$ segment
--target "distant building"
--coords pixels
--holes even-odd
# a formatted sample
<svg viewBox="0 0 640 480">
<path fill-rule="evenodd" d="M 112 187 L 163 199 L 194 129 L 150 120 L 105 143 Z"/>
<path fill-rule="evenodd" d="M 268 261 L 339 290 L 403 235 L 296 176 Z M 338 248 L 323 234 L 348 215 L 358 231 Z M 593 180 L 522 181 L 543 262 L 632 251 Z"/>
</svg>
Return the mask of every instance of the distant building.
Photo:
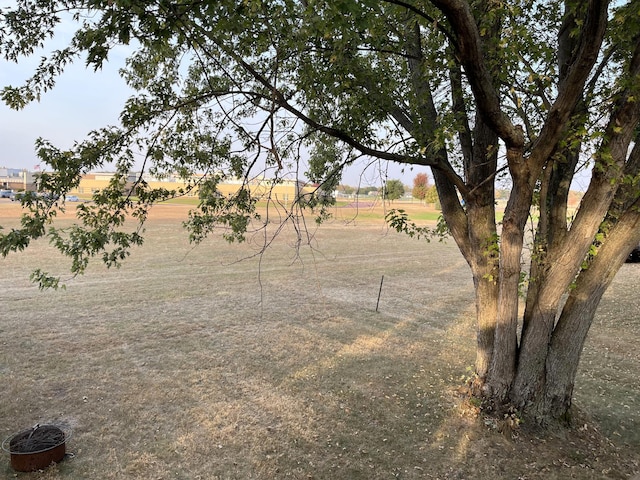
<svg viewBox="0 0 640 480">
<path fill-rule="evenodd" d="M 218 184 L 217 189 L 221 196 L 231 196 L 238 192 L 241 187 L 246 184 L 254 198 L 267 200 L 267 198 L 287 204 L 295 201 L 302 196 L 312 196 L 316 190 L 315 186 L 296 180 L 277 180 L 260 177 L 255 177 L 246 181 L 238 179 L 227 180 Z M 0 168 L 0 188 L 18 191 L 37 191 L 38 176 L 40 172 L 31 172 L 25 169 Z M 157 178 L 145 173 L 142 178 L 149 188 L 163 188 L 176 191 L 183 190 L 182 196 L 189 197 L 198 197 L 198 181 L 201 177 L 196 176 L 191 179 L 190 185 L 177 175 L 171 175 L 161 178 Z M 67 193 L 87 198 L 97 191 L 104 189 L 113 178 L 115 174 L 111 172 L 93 172 L 83 175 L 78 186 Z M 132 172 L 126 178 L 122 191 L 128 193 L 133 191 L 139 179 L 140 173 Z"/>
<path fill-rule="evenodd" d="M 302 195 L 311 195 L 315 189 L 303 182 L 292 180 L 280 180 L 276 181 L 262 177 L 256 177 L 245 182 L 254 197 L 260 199 L 268 198 L 286 203 L 293 202 Z M 198 177 L 193 178 L 190 186 L 178 176 L 168 176 L 160 179 L 146 174 L 142 178 L 149 188 L 164 188 L 170 190 L 184 190 L 184 197 L 198 197 Z M 68 193 L 82 196 L 89 196 L 95 192 L 105 188 L 115 174 L 106 172 L 97 172 L 83 175 L 78 187 Z M 222 182 L 217 185 L 218 192 L 223 196 L 230 196 L 236 193 L 245 184 L 244 180 L 236 179 Z M 139 177 L 138 173 L 130 173 L 126 180 L 124 190 L 130 192 L 134 189 Z"/>
<path fill-rule="evenodd" d="M 0 167 L 0 186 L 4 189 L 8 189 L 18 191 L 35 191 L 36 187 L 37 175 L 25 169 L 17 169 Z"/>
</svg>

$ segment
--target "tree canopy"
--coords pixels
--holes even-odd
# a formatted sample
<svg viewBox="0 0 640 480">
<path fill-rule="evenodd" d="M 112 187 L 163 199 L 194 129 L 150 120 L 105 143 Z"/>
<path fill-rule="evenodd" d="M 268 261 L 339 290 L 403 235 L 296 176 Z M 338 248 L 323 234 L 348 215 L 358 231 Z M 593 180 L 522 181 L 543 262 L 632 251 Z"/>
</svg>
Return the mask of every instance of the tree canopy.
<svg viewBox="0 0 640 480">
<path fill-rule="evenodd" d="M 25 248 L 31 239 L 46 235 L 73 260 L 73 272 L 81 273 L 90 258 L 99 254 L 108 265 L 120 263 L 130 246 L 142 242 L 140 230 L 123 231 L 126 213 L 144 222 L 149 205 L 181 192 L 150 188 L 141 173 L 136 182 L 136 197 L 122 195 L 122 183 L 142 154 L 142 171 L 158 176 L 177 173 L 200 192 L 201 201 L 186 223 L 195 242 L 220 226 L 227 227 L 238 240 L 256 218 L 255 201 L 246 187 L 230 198 L 216 196 L 216 185 L 230 175 L 246 182 L 267 168 L 276 180 L 293 172 L 334 190 L 343 168 L 361 156 L 412 165 L 430 165 L 447 226 L 470 267 L 476 287 L 478 350 L 474 388 L 491 409 L 514 404 L 540 419 L 559 418 L 568 412 L 580 353 L 598 301 L 632 247 L 640 241 L 639 214 L 640 18 L 639 1 L 571 0 L 552 2 L 537 0 L 481 1 L 451 0 L 357 0 L 340 1 L 247 0 L 243 1 L 23 0 L 0 13 L 0 52 L 13 62 L 39 51 L 62 21 L 74 23 L 78 29 L 67 47 L 49 53 L 25 85 L 4 88 L 1 99 L 17 110 L 46 94 L 66 65 L 77 60 L 99 70 L 117 45 L 128 45 L 133 50 L 121 75 L 137 93 L 124 104 L 119 125 L 97 130 L 65 152 L 43 139 L 37 143 L 38 154 L 54 173 L 41 175 L 42 188 L 61 196 L 78 182 L 81 174 L 112 161 L 118 170 L 110 187 L 94 195 L 94 204 L 79 208 L 79 224 L 65 232 L 46 225 L 57 205 L 33 197 L 24 199 L 30 210 L 21 227 L 0 236 L 2 254 Z M 567 210 L 568 191 L 577 172 L 591 171 L 591 181 L 574 215 Z M 508 183 L 511 192 L 501 224 L 496 221 L 495 190 L 497 182 Z M 526 225 L 533 208 L 539 210 L 532 256 L 523 258 Z M 421 234 L 429 232 L 392 212 L 389 219 L 399 230 Z M 524 315 L 518 313 L 523 269 L 529 274 Z M 37 279 L 50 284 L 56 281 L 41 271 Z"/>
<path fill-rule="evenodd" d="M 429 183 L 427 175 L 424 173 L 420 173 L 415 176 L 413 182 L 412 196 L 417 199 L 424 200 L 426 196 L 429 189 Z"/>
<path fill-rule="evenodd" d="M 403 184 L 401 180 L 395 179 L 391 179 L 386 182 L 384 189 L 384 195 L 385 199 L 391 200 L 391 201 L 399 199 L 404 195 L 405 189 Z"/>
</svg>

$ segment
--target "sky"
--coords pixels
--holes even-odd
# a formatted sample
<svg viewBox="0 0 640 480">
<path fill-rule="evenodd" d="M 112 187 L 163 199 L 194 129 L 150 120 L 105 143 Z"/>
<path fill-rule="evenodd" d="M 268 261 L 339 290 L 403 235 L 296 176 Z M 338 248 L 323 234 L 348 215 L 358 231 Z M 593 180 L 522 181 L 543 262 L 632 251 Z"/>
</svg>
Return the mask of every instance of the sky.
<svg viewBox="0 0 640 480">
<path fill-rule="evenodd" d="M 71 147 L 74 140 L 80 140 L 93 129 L 117 122 L 120 106 L 127 97 L 127 89 L 114 67 L 94 74 L 91 70 L 87 71 L 83 64 L 71 65 L 58 81 L 54 89 L 44 94 L 39 102 L 33 102 L 20 111 L 12 110 L 3 103 L 0 104 L 0 167 L 32 169 L 38 162 L 34 149 L 34 142 L 39 136 L 53 142 L 60 147 Z M 4 62 L 0 62 L 0 86 L 20 86 L 34 69 L 37 62 L 29 58 L 18 65 Z"/>
<path fill-rule="evenodd" d="M 83 140 L 91 130 L 110 125 L 116 125 L 121 108 L 132 92 L 117 72 L 124 64 L 126 51 L 122 49 L 111 53 L 108 65 L 98 72 L 85 68 L 82 60 L 69 66 L 58 80 L 54 88 L 44 94 L 39 101 L 28 105 L 22 111 L 14 111 L 0 101 L 0 167 L 15 168 L 32 170 L 39 164 L 34 145 L 37 138 L 42 137 L 60 148 L 70 148 L 74 142 Z M 425 167 L 410 168 L 384 161 L 375 163 L 363 171 L 368 161 L 364 160 L 346 170 L 342 183 L 366 186 L 381 184 L 381 178 L 399 179 L 409 186 L 413 186 L 413 180 L 418 173 L 428 173 L 429 169 Z M 21 60 L 18 65 L 0 59 L 0 88 L 8 85 L 19 86 L 32 74 L 40 59 L 36 57 Z"/>
</svg>

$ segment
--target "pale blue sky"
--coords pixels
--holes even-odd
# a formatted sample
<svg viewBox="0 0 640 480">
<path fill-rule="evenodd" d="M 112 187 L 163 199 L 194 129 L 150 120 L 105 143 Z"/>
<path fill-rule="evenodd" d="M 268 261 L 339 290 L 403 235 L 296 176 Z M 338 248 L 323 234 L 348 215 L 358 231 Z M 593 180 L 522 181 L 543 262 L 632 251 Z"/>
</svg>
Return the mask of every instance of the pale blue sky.
<svg viewBox="0 0 640 480">
<path fill-rule="evenodd" d="M 74 140 L 82 140 L 89 131 L 110 124 L 116 124 L 121 106 L 127 96 L 128 90 L 119 76 L 116 68 L 111 68 L 95 73 L 86 70 L 82 64 L 71 65 L 59 79 L 54 89 L 44 94 L 40 101 L 29 104 L 21 111 L 12 110 L 4 104 L 0 104 L 0 165 L 13 168 L 32 168 L 38 161 L 34 149 L 34 142 L 38 137 L 42 137 L 63 148 L 70 147 Z M 36 63 L 30 59 L 17 65 L 4 62 L 0 63 L 0 84 L 18 86 L 30 75 Z"/>
</svg>

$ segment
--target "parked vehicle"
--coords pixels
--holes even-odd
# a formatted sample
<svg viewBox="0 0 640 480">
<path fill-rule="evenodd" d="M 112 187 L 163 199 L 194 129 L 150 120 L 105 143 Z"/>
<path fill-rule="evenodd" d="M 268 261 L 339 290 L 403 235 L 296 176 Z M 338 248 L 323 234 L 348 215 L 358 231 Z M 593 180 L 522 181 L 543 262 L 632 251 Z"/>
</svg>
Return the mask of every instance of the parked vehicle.
<svg viewBox="0 0 640 480">
<path fill-rule="evenodd" d="M 12 192 L 9 197 L 11 201 L 21 201 L 22 197 L 24 196 L 24 192 Z"/>
<path fill-rule="evenodd" d="M 11 198 L 12 190 L 3 189 L 1 190 L 0 191 L 0 198 Z"/>
<path fill-rule="evenodd" d="M 43 199 L 47 201 L 56 201 L 59 199 L 59 195 L 48 192 L 38 192 L 37 195 L 38 197 Z"/>
<path fill-rule="evenodd" d="M 65 201 L 72 202 L 79 202 L 79 197 L 75 195 L 68 195 L 65 197 Z"/>
</svg>

